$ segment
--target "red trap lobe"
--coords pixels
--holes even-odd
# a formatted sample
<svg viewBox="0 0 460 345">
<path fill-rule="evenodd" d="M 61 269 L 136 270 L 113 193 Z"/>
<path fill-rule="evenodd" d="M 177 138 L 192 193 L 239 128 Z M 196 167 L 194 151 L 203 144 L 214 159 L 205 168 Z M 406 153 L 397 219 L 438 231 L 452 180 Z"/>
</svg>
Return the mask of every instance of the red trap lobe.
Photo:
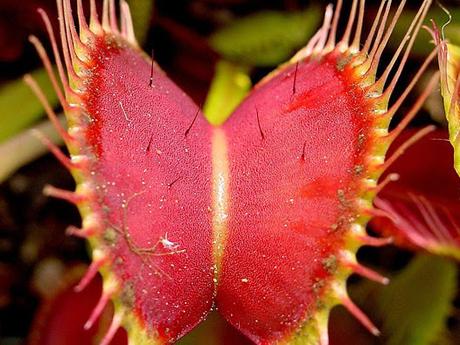
<svg viewBox="0 0 460 345">
<path fill-rule="evenodd" d="M 90 144 L 89 153 L 94 155 L 89 169 L 94 178 L 95 197 L 99 205 L 103 205 L 101 221 L 103 243 L 113 263 L 113 272 L 122 283 L 122 295 L 130 296 L 132 305 L 142 320 L 168 339 L 175 339 L 205 317 L 211 306 L 213 290 L 212 280 L 211 241 L 210 191 L 209 180 L 210 128 L 201 115 L 194 121 L 197 106 L 156 67 L 153 71 L 153 83 L 150 87 L 148 78 L 150 65 L 138 52 L 118 47 L 107 39 L 98 43 L 91 61 L 96 62 L 92 67 L 93 72 L 82 98 L 85 109 L 90 116 L 86 126 L 86 138 Z M 185 135 L 192 121 L 195 122 L 186 137 Z"/>
<path fill-rule="evenodd" d="M 258 343 L 286 336 L 286 330 L 296 330 L 300 322 L 317 311 L 317 301 L 323 298 L 324 290 L 334 278 L 344 247 L 344 235 L 357 215 L 355 201 L 360 191 L 360 176 L 355 173 L 355 167 L 366 165 L 365 156 L 368 152 L 371 123 L 368 107 L 360 90 L 350 87 L 351 81 L 336 70 L 337 55 L 331 54 L 320 62 L 304 61 L 281 70 L 276 76 L 259 86 L 237 110 L 224 126 L 229 142 L 229 161 L 230 171 L 228 236 L 218 287 L 217 304 L 221 313 Z M 260 121 L 264 129 L 264 138 L 260 138 L 258 126 L 254 118 L 254 108 L 258 109 Z M 296 93 L 292 93 L 293 78 L 297 82 Z"/>
</svg>

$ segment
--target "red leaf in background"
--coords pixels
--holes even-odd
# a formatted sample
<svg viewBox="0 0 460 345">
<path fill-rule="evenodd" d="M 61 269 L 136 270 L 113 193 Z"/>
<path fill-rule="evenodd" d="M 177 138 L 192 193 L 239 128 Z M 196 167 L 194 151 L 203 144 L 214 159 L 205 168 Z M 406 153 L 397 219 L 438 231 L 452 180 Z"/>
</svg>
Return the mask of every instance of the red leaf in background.
<svg viewBox="0 0 460 345">
<path fill-rule="evenodd" d="M 113 310 L 110 305 L 107 307 L 95 326 L 89 330 L 84 330 L 84 325 L 98 300 L 102 290 L 102 280 L 100 276 L 93 280 L 83 292 L 75 292 L 75 287 L 82 277 L 84 270 L 80 267 L 75 267 L 64 276 L 61 287 L 55 295 L 48 299 L 43 300 L 39 309 L 36 314 L 35 318 L 28 341 L 28 345 L 88 345 L 97 343 L 105 334 L 111 322 Z M 113 345 L 127 345 L 127 340 L 126 333 L 123 329 L 119 329 L 116 333 L 110 344 Z"/>
<path fill-rule="evenodd" d="M 407 150 L 403 156 L 395 162 L 388 172 L 400 174 L 399 180 L 388 184 L 379 194 L 375 202 L 376 206 L 384 210 L 391 216 L 393 220 L 383 217 L 375 217 L 370 224 L 372 229 L 381 234 L 394 237 L 396 244 L 411 248 L 424 249 L 432 253 L 450 255 L 460 259 L 460 180 L 453 167 L 453 149 L 448 139 L 447 131 L 438 130 L 427 135 Z M 394 150 L 415 133 L 415 130 L 408 130 L 391 146 L 390 152 Z"/>
</svg>

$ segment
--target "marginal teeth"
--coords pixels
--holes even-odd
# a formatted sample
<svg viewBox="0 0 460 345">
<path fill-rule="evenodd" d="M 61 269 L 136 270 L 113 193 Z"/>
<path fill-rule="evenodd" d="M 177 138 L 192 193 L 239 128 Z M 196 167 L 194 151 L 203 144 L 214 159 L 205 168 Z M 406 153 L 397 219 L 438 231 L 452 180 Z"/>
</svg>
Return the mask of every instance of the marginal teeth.
<svg viewBox="0 0 460 345">
<path fill-rule="evenodd" d="M 348 268 L 353 272 L 371 280 L 379 283 L 385 285 L 389 284 L 389 279 L 370 269 L 366 267 L 361 265 L 357 262 L 355 254 L 350 251 L 346 250 L 342 250 L 340 253 L 340 261 L 342 265 Z"/>
<path fill-rule="evenodd" d="M 345 292 L 341 299 L 341 303 L 359 322 L 373 334 L 376 336 L 380 336 L 380 332 L 378 329 L 362 311 L 354 304 Z"/>
<path fill-rule="evenodd" d="M 64 200 L 73 204 L 77 205 L 86 200 L 86 196 L 76 192 L 60 189 L 50 185 L 46 185 L 43 190 L 43 192 L 45 195 Z"/>
<path fill-rule="evenodd" d="M 117 331 L 120 327 L 123 319 L 123 314 L 121 313 L 116 313 L 113 317 L 111 324 L 109 328 L 101 341 L 99 345 L 109 345 L 112 340 L 114 337 Z"/>
<path fill-rule="evenodd" d="M 109 301 L 119 290 L 119 286 L 114 277 L 110 276 L 104 279 L 103 291 L 101 296 L 96 306 L 93 310 L 89 318 L 85 324 L 83 329 L 87 330 L 91 328 L 102 313 L 104 309 Z"/>
<path fill-rule="evenodd" d="M 394 239 L 391 237 L 385 238 L 381 238 L 373 237 L 366 235 L 361 235 L 360 237 L 359 235 L 359 240 L 365 245 L 369 246 L 378 247 L 385 246 L 393 243 Z"/>
<path fill-rule="evenodd" d="M 74 226 L 69 226 L 66 230 L 66 234 L 70 236 L 74 236 L 86 239 L 88 239 L 96 233 L 96 229 L 94 228 L 81 228 L 81 229 Z"/>
<path fill-rule="evenodd" d="M 93 260 L 91 264 L 88 268 L 85 274 L 79 283 L 75 288 L 75 292 L 79 292 L 85 289 L 97 274 L 99 269 L 103 266 L 106 261 L 106 257 L 102 252 L 102 251 L 95 249 L 93 252 Z"/>
<path fill-rule="evenodd" d="M 357 263 L 353 263 L 349 264 L 349 266 L 352 270 L 355 273 L 361 275 L 361 276 L 381 284 L 384 285 L 388 285 L 390 281 L 389 278 L 383 276 L 373 270 L 370 269 Z"/>
<path fill-rule="evenodd" d="M 345 281 L 336 281 L 331 285 L 332 293 L 333 297 L 337 299 L 337 303 L 343 305 L 359 322 L 373 334 L 377 336 L 380 335 L 380 332 L 376 326 L 372 322 L 365 314 L 365 313 L 358 308 L 351 300 L 348 295 L 346 288 Z"/>
<path fill-rule="evenodd" d="M 91 329 L 95 322 L 99 317 L 102 313 L 107 304 L 110 299 L 111 295 L 108 294 L 104 292 L 101 296 L 101 297 L 95 308 L 93 310 L 89 318 L 85 324 L 83 329 L 87 330 Z"/>
</svg>

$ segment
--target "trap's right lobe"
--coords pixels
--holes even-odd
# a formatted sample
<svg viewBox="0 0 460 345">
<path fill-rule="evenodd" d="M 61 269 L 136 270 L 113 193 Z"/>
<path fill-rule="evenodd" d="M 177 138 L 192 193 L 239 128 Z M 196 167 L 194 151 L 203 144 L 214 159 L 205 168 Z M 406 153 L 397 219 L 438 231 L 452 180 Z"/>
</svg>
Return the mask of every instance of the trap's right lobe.
<svg viewBox="0 0 460 345">
<path fill-rule="evenodd" d="M 230 177 L 227 236 L 218 283 L 216 303 L 219 311 L 229 322 L 257 344 L 319 344 L 327 329 L 327 316 L 343 287 L 346 275 L 345 260 L 353 255 L 347 240 L 359 214 L 363 212 L 359 201 L 364 179 L 355 167 L 361 167 L 367 174 L 367 160 L 371 155 L 372 114 L 360 89 L 352 87 L 354 80 L 337 68 L 338 54 L 329 54 L 320 61 L 308 60 L 286 66 L 252 92 L 223 126 L 228 139 L 229 173 Z"/>
</svg>

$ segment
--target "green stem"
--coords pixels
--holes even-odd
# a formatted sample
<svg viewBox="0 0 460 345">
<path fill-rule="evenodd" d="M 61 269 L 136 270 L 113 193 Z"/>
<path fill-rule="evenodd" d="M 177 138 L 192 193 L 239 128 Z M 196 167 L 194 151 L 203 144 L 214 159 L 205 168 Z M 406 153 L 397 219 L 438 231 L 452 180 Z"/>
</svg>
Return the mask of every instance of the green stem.
<svg viewBox="0 0 460 345">
<path fill-rule="evenodd" d="M 251 87 L 251 82 L 248 75 L 249 69 L 248 67 L 239 65 L 223 60 L 217 62 L 215 75 L 210 87 L 210 88 L 204 107 L 204 112 L 207 119 L 212 125 L 219 125 L 226 121 L 233 111 L 238 106 L 248 93 Z"/>
</svg>

